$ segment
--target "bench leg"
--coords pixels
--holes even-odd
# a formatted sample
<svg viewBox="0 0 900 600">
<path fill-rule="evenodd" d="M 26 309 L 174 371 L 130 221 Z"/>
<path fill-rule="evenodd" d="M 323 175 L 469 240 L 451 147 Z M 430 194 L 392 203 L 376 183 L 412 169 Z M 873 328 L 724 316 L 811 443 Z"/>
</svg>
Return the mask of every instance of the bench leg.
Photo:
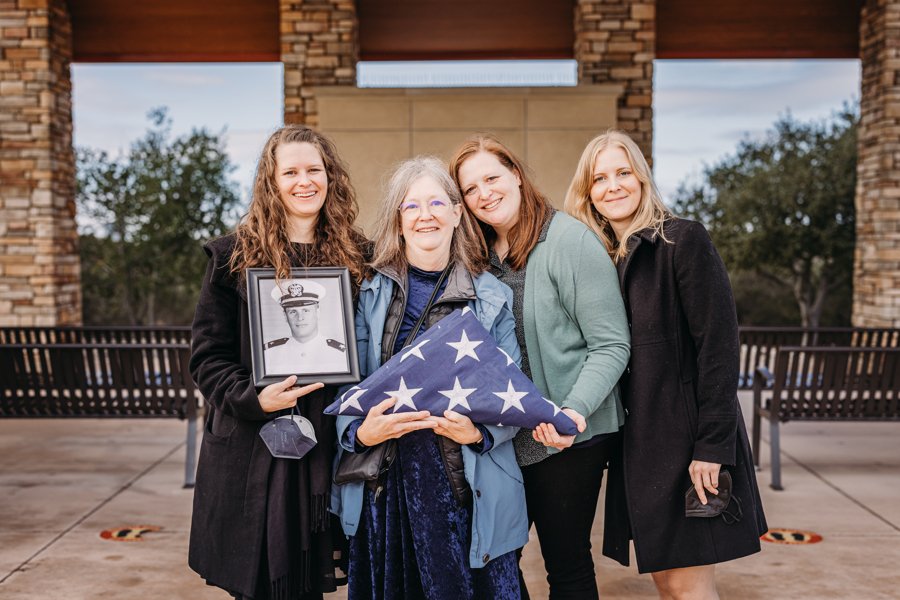
<svg viewBox="0 0 900 600">
<path fill-rule="evenodd" d="M 771 458 L 771 488 L 778 491 L 782 491 L 781 474 L 780 451 L 779 422 L 777 418 L 775 419 L 770 419 L 770 436 Z"/>
<path fill-rule="evenodd" d="M 195 484 L 196 470 L 196 451 L 197 429 L 197 418 L 195 416 L 187 418 L 186 454 L 185 452 L 185 467 L 184 488 L 193 488 Z"/>
<path fill-rule="evenodd" d="M 760 413 L 761 407 L 761 402 L 760 395 L 755 392 L 754 395 L 754 400 L 752 424 L 752 447 L 753 463 L 757 470 L 760 468 L 760 437 L 761 433 L 760 429 L 761 425 L 761 417 Z"/>
</svg>

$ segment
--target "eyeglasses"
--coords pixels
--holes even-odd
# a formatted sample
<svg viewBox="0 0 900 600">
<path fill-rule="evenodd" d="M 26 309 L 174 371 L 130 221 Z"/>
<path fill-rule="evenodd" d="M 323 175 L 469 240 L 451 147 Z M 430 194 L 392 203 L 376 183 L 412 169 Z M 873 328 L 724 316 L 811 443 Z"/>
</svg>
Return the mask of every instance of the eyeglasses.
<svg viewBox="0 0 900 600">
<path fill-rule="evenodd" d="M 427 205 L 430 214 L 437 216 L 445 215 L 450 209 L 452 205 L 449 201 L 435 198 L 428 201 L 423 204 L 416 201 L 404 201 L 398 208 L 401 216 L 411 218 L 417 217 L 421 214 L 423 205 Z"/>
</svg>

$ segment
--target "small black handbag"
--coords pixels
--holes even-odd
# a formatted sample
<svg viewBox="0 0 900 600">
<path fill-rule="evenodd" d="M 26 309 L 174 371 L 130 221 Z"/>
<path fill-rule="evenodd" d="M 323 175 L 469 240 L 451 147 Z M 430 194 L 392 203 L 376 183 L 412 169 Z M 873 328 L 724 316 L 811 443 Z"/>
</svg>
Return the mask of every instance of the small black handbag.
<svg viewBox="0 0 900 600">
<path fill-rule="evenodd" d="M 740 521 L 742 517 L 742 508 L 740 500 L 732 494 L 732 479 L 730 473 L 722 467 L 719 474 L 718 487 L 718 495 L 707 494 L 707 505 L 701 503 L 695 487 L 691 485 L 685 492 L 685 517 L 709 518 L 721 516 L 726 525 Z M 733 511 L 727 510 L 733 499 L 735 506 Z"/>
<path fill-rule="evenodd" d="M 361 453 L 343 452 L 341 459 L 333 477 L 334 483 L 339 485 L 347 483 L 361 481 L 365 482 L 377 480 L 381 475 L 389 469 L 396 455 L 396 440 L 388 440 Z"/>
</svg>

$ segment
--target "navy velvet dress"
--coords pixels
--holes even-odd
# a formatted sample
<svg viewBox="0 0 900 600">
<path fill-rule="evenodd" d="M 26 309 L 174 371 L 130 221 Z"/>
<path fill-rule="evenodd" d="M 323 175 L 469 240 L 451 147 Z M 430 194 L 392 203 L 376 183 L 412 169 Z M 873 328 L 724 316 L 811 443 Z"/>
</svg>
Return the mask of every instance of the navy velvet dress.
<svg viewBox="0 0 900 600">
<path fill-rule="evenodd" d="M 366 488 L 359 529 L 350 544 L 348 597 L 354 600 L 518 600 L 520 595 L 516 555 L 511 552 L 495 558 L 482 568 L 470 569 L 468 560 L 472 519 L 471 508 L 460 506 L 454 496 L 441 457 L 435 434 L 428 429 L 407 434 L 397 440 L 397 456 L 386 477 L 385 485 L 377 494 Z M 420 271 L 411 267 L 409 274 L 409 298 L 395 351 L 399 349 L 424 307 L 440 274 Z M 351 426 L 347 433 L 354 439 L 357 427 Z"/>
</svg>

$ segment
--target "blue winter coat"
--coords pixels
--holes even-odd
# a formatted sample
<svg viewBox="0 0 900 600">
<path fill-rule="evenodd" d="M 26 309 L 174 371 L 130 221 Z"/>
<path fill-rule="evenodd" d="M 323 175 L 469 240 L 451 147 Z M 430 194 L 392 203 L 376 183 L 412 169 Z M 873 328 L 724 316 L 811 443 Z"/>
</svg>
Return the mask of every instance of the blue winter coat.
<svg viewBox="0 0 900 600">
<path fill-rule="evenodd" d="M 462 449 L 465 477 L 473 492 L 473 513 L 469 561 L 471 569 L 483 567 L 489 560 L 521 547 L 528 541 L 528 524 L 522 475 L 515 458 L 512 439 L 519 428 L 488 426 L 494 444 L 482 456 L 463 444 Z M 396 282 L 385 274 L 377 273 L 372 279 L 364 282 L 361 287 L 355 325 L 361 373 L 365 378 L 380 367 L 386 318 Z M 481 323 L 491 334 L 499 346 L 519 363 L 520 351 L 515 337 L 511 290 L 488 272 L 472 278 L 476 297 L 468 303 Z M 345 535 L 355 536 L 359 523 L 363 504 L 364 483 L 357 482 L 332 486 L 331 510 L 340 518 Z M 353 447 L 345 446 L 344 432 L 357 417 L 337 417 L 339 447 L 335 465 L 344 451 L 353 451 Z"/>
</svg>

